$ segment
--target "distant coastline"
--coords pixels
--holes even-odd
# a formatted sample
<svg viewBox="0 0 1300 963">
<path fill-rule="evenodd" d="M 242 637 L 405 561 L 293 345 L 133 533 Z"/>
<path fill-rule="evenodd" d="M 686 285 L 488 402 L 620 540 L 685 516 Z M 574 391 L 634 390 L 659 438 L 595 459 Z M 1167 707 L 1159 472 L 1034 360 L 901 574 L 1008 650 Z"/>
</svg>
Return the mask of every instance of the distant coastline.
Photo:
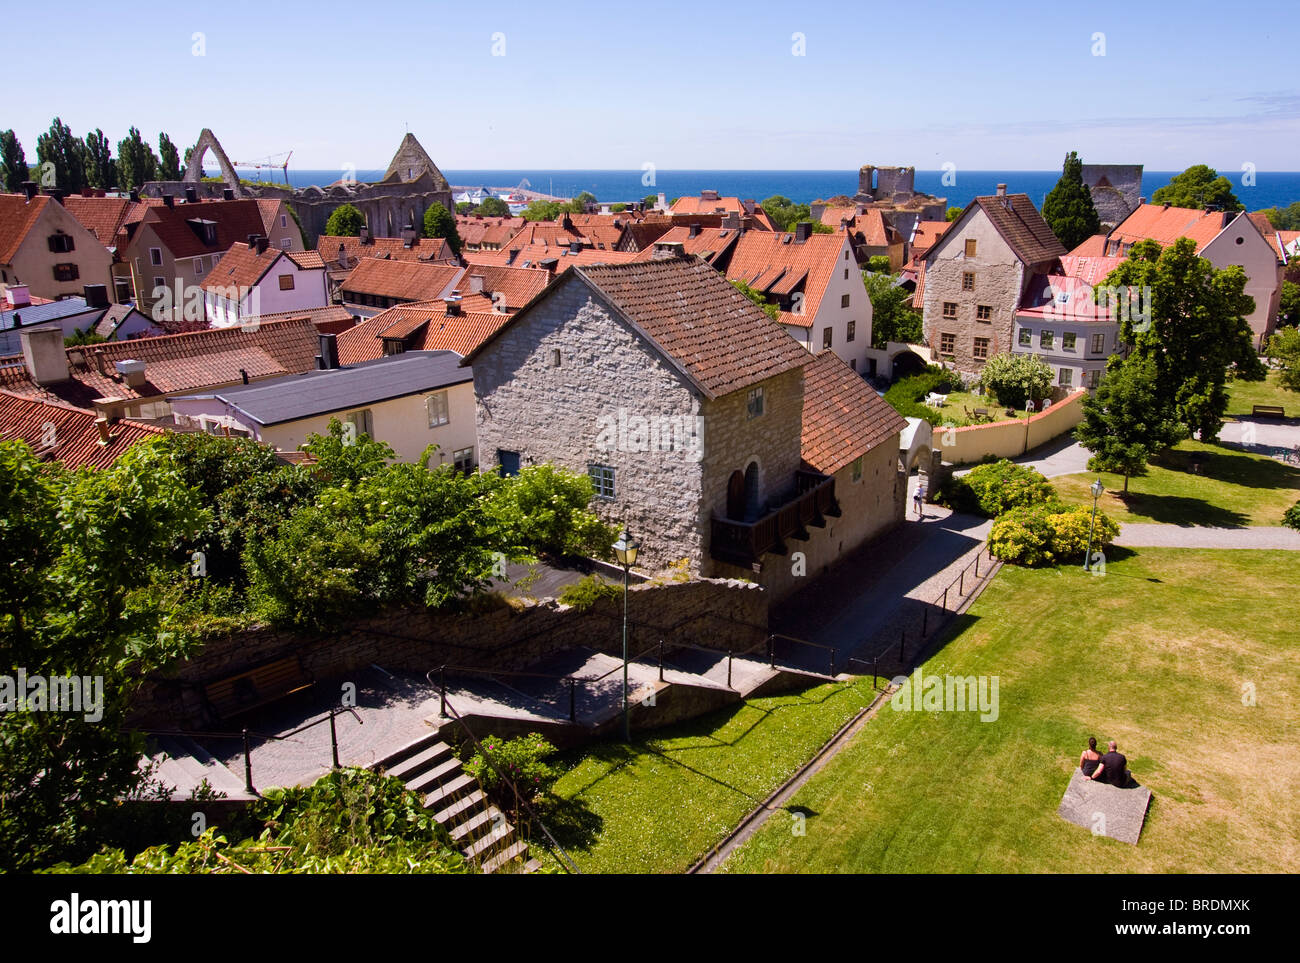
<svg viewBox="0 0 1300 963">
<path fill-rule="evenodd" d="M 662 170 L 654 172 L 654 185 L 645 184 L 650 175 L 640 170 L 595 171 L 591 170 L 442 170 L 450 183 L 459 186 L 514 187 L 526 179 L 533 190 L 569 198 L 586 189 L 602 201 L 621 202 L 640 199 L 651 193 L 663 193 L 669 198 L 694 194 L 711 187 L 725 195 L 760 200 L 779 194 L 801 204 L 842 194 L 851 196 L 857 191 L 857 171 Z M 949 206 L 963 207 L 975 196 L 994 193 L 998 183 L 1006 183 L 1010 192 L 1027 194 L 1039 207 L 1060 176 L 1060 171 L 956 171 L 945 185 L 943 170 L 916 170 L 916 190 L 947 198 Z M 1223 170 L 1239 199 L 1251 210 L 1287 205 L 1300 199 L 1300 172 L 1256 172 L 1253 186 L 1242 185 L 1243 173 Z M 288 176 L 291 186 L 326 185 L 343 177 L 343 171 L 289 169 Z M 1141 194 L 1149 199 L 1154 191 L 1168 183 L 1177 171 L 1144 171 Z M 380 180 L 384 170 L 356 170 L 355 177 L 360 181 Z M 247 171 L 240 174 L 251 180 Z"/>
</svg>

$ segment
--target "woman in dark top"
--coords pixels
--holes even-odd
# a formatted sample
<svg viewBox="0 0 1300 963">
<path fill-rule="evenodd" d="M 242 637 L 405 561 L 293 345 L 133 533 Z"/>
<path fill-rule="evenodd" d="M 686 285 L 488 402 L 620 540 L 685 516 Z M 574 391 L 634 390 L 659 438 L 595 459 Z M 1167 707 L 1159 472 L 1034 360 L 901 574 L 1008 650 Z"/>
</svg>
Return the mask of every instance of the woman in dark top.
<svg viewBox="0 0 1300 963">
<path fill-rule="evenodd" d="M 1097 750 L 1095 737 L 1089 737 L 1088 742 L 1088 748 L 1081 754 L 1080 763 L 1080 768 L 1085 777 L 1091 778 L 1098 766 L 1102 757 Z"/>
</svg>

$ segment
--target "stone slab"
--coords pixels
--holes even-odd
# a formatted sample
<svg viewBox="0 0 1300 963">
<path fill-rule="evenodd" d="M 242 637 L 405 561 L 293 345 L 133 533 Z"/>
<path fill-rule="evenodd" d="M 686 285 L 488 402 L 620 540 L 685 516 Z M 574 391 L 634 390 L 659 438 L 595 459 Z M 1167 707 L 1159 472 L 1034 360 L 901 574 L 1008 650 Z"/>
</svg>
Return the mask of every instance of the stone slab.
<svg viewBox="0 0 1300 963">
<path fill-rule="evenodd" d="M 1135 845 L 1139 840 L 1152 794 L 1149 789 L 1139 786 L 1122 789 L 1088 779 L 1075 768 L 1058 809 L 1058 815 L 1067 821 L 1102 835 Z"/>
</svg>

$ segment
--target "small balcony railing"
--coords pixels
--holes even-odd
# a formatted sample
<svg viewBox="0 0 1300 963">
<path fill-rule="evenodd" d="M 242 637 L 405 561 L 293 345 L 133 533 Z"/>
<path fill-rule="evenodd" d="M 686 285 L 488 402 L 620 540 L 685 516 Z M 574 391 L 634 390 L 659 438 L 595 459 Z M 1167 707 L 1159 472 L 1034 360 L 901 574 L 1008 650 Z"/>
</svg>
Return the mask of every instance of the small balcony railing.
<svg viewBox="0 0 1300 963">
<path fill-rule="evenodd" d="M 834 477 L 801 470 L 796 472 L 794 493 L 787 500 L 755 520 L 740 521 L 714 516 L 711 521 L 710 555 L 716 560 L 750 568 L 768 553 L 787 555 L 787 540 L 809 540 L 808 526 L 824 527 L 826 516 L 839 517 L 841 513 L 835 496 Z"/>
</svg>

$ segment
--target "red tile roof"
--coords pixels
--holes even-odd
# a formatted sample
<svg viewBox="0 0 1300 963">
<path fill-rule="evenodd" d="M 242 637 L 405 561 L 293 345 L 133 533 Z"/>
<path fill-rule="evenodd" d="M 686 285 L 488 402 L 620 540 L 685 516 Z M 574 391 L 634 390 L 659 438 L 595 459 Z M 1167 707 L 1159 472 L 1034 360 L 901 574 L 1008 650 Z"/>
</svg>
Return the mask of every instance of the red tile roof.
<svg viewBox="0 0 1300 963">
<path fill-rule="evenodd" d="M 746 231 L 738 240 L 726 271 L 728 280 L 743 280 L 751 287 L 764 293 L 787 295 L 802 281 L 804 297 L 802 314 L 781 311 L 781 323 L 809 327 L 814 324 L 826 287 L 843 260 L 846 239 L 844 234 L 811 234 L 803 243 L 796 243 L 792 234 L 760 231 Z"/>
<path fill-rule="evenodd" d="M 921 258 L 946 231 L 951 226 L 951 222 L 943 221 L 920 221 L 916 224 L 911 241 L 911 254 L 913 261 Z"/>
<path fill-rule="evenodd" d="M 655 244 L 674 243 L 681 243 L 685 254 L 700 257 L 710 264 L 716 264 L 723 260 L 741 235 L 740 231 L 733 229 L 711 228 L 700 228 L 695 236 L 691 237 L 691 227 L 673 227 L 656 239 Z M 653 244 L 637 253 L 637 260 L 645 261 L 653 259 L 656 247 Z"/>
<path fill-rule="evenodd" d="M 457 232 L 465 247 L 478 247 L 485 244 L 495 247 L 501 247 L 527 223 L 523 217 L 487 217 L 475 215 L 457 215 L 456 220 Z"/>
<path fill-rule="evenodd" d="M 282 252 L 289 259 L 301 270 L 319 270 L 325 268 L 325 262 L 317 251 L 286 251 Z"/>
<path fill-rule="evenodd" d="M 40 400 L 59 401 L 90 411 L 97 397 L 144 398 L 239 382 L 243 368 L 251 379 L 314 370 L 318 344 L 316 329 L 308 318 L 281 321 L 261 321 L 258 325 L 217 329 L 68 348 L 70 379 L 43 387 L 32 382 L 21 358 L 0 359 L 0 389 Z M 145 384 L 132 388 L 115 371 L 115 361 L 136 360 L 146 361 Z M 81 364 L 71 363 L 78 356 L 85 358 Z M 96 359 L 102 359 L 103 374 Z"/>
<path fill-rule="evenodd" d="M 587 283 L 707 397 L 716 398 L 803 366 L 810 358 L 805 349 L 749 299 L 740 293 L 715 270 L 696 257 L 631 263 L 576 267 L 577 278 L 558 278 L 551 288 L 567 283 Z M 466 358 L 467 364 L 515 321 L 548 301 L 546 292 L 497 331 Z"/>
<path fill-rule="evenodd" d="M 203 201 L 192 204 L 178 204 L 170 208 L 163 205 L 150 205 L 141 222 L 141 226 L 150 225 L 174 258 L 186 258 L 227 251 L 237 242 L 246 242 L 249 235 L 265 235 L 265 230 L 260 209 L 256 199 L 226 201 Z M 210 246 L 205 244 L 189 221 L 196 219 L 209 220 L 216 224 L 216 243 Z"/>
<path fill-rule="evenodd" d="M 349 309 L 342 305 L 329 305 L 324 307 L 310 308 L 261 314 L 259 320 L 263 322 L 279 320 L 309 320 L 315 327 L 318 332 L 340 334 L 354 326 L 358 319 Z"/>
<path fill-rule="evenodd" d="M 447 315 L 445 302 L 440 301 L 395 306 L 357 325 L 339 336 L 337 342 L 341 364 L 351 364 L 383 357 L 384 336 L 404 338 L 406 350 L 452 350 L 464 357 L 508 321 L 510 314 L 467 312 L 458 315 Z"/>
<path fill-rule="evenodd" d="M 1031 278 L 1016 314 L 1036 319 L 1082 322 L 1111 322 L 1109 303 L 1104 298 L 1100 303 L 1094 300 L 1094 285 L 1078 277 L 1056 274 L 1044 275 L 1038 274 Z M 1120 261 L 1124 259 L 1115 258 L 1106 260 Z"/>
<path fill-rule="evenodd" d="M 1247 215 L 1250 221 L 1254 224 L 1264 238 L 1274 250 L 1280 261 L 1286 262 L 1289 257 L 1285 248 L 1296 236 L 1300 236 L 1300 232 L 1290 231 L 1280 231 L 1275 228 L 1263 212 L 1254 212 Z"/>
<path fill-rule="evenodd" d="M 1069 256 L 1082 257 L 1100 257 L 1105 256 L 1107 235 L 1103 233 L 1091 236 L 1082 242 L 1074 249 L 1069 252 Z"/>
<path fill-rule="evenodd" d="M 255 247 L 250 248 L 246 241 L 232 245 L 200 283 L 201 290 L 209 291 L 215 288 L 240 287 L 253 288 L 280 258 L 283 252 L 277 248 L 269 247 L 259 253 Z"/>
<path fill-rule="evenodd" d="M 730 213 L 734 212 L 753 217 L 761 229 L 775 232 L 776 226 L 759 204 L 732 196 L 720 196 L 712 199 L 701 195 L 680 197 L 671 205 L 670 214 L 676 219 L 683 215 Z"/>
<path fill-rule="evenodd" d="M 1108 235 L 1108 254 L 1113 253 L 1118 241 L 1121 253 L 1125 253 L 1128 246 L 1145 239 L 1153 239 L 1166 247 L 1184 235 L 1195 241 L 1198 251 L 1215 238 L 1235 214 L 1174 207 L 1156 204 L 1141 204 Z"/>
<path fill-rule="evenodd" d="M 804 367 L 804 397 L 801 448 L 802 460 L 809 469 L 827 474 L 833 474 L 881 444 L 891 442 L 897 449 L 899 433 L 906 428 L 906 422 L 862 377 L 831 351 L 824 351 L 807 361 Z"/>
<path fill-rule="evenodd" d="M 547 285 L 548 279 L 546 272 L 529 269 L 471 264 L 458 281 L 455 288 L 466 302 L 473 298 L 474 276 L 481 276 L 483 280 L 482 297 L 486 299 L 487 306 L 484 310 L 491 310 L 495 306 L 507 313 L 517 310 L 527 303 Z M 466 304 L 462 304 L 462 310 L 471 310 Z M 505 298 L 493 298 L 499 294 Z"/>
<path fill-rule="evenodd" d="M 24 194 L 0 194 L 0 263 L 9 264 L 47 204 L 55 202 L 49 197 L 44 195 L 38 195 L 29 201 Z"/>
<path fill-rule="evenodd" d="M 1040 264 L 1067 253 L 1026 193 L 976 197 L 972 204 L 979 206 L 1019 259 L 1026 264 Z"/>
<path fill-rule="evenodd" d="M 463 273 L 463 269 L 454 265 L 385 260 L 367 257 L 361 259 L 343 284 L 346 302 L 348 296 L 365 294 L 407 301 L 420 301 L 444 297 Z"/>
<path fill-rule="evenodd" d="M 118 234 L 123 228 L 129 216 L 136 207 L 136 203 L 126 198 L 98 197 L 87 197 L 79 195 L 73 195 L 65 198 L 63 202 L 65 208 L 89 231 L 106 247 L 113 247 L 117 244 Z"/>
<path fill-rule="evenodd" d="M 72 471 L 83 467 L 106 468 L 136 442 L 164 434 L 166 430 L 150 425 L 128 420 L 120 420 L 109 426 L 110 436 L 108 443 L 101 442 L 95 414 L 64 405 L 33 400 L 0 390 L 0 441 L 23 440 L 43 459 L 56 460 Z M 45 441 L 52 438 L 55 443 L 47 448 Z"/>
<path fill-rule="evenodd" d="M 361 258 L 385 258 L 397 261 L 455 263 L 456 259 L 445 239 L 416 238 L 411 247 L 406 247 L 402 238 L 372 238 L 366 245 L 361 244 L 359 237 L 322 235 L 318 240 L 316 250 L 330 271 L 352 270 Z M 344 252 L 344 262 L 340 263 L 340 246 Z"/>
<path fill-rule="evenodd" d="M 575 254 L 569 248 L 537 244 L 515 249 L 505 249 L 497 251 L 465 251 L 462 256 L 469 265 L 495 266 L 519 268 L 540 269 L 542 261 L 552 259 L 556 260 L 555 270 L 557 274 L 562 273 L 570 267 L 609 263 L 626 263 L 637 258 L 639 253 L 589 248 L 583 248 Z"/>
<path fill-rule="evenodd" d="M 1072 253 L 1061 258 L 1062 273 L 1067 276 L 1076 278 L 1093 286 L 1098 285 L 1126 259 L 1119 257 L 1081 256 Z"/>
</svg>

